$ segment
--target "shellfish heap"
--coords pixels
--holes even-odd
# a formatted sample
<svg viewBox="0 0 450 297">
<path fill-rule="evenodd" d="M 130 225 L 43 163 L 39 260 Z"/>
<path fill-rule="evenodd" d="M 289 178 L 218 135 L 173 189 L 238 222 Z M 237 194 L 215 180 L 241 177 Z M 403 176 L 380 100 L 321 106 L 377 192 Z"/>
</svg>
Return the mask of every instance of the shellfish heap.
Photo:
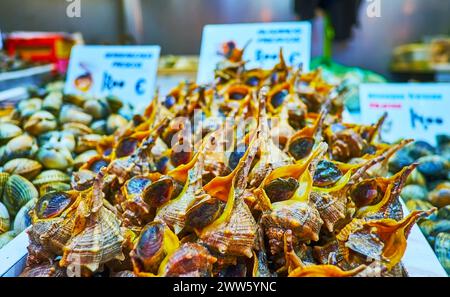
<svg viewBox="0 0 450 297">
<path fill-rule="evenodd" d="M 49 193 L 40 198 L 31 213 L 33 224 L 29 232 L 30 241 L 27 267 L 22 276 L 106 275 L 111 276 L 369 276 L 398 275 L 402 273 L 401 260 L 406 248 L 408 234 L 414 223 L 434 210 L 414 211 L 404 218 L 398 196 L 408 176 L 416 165 L 412 164 L 391 177 L 386 177 L 388 159 L 409 141 L 392 146 L 378 142 L 378 134 L 383 118 L 371 127 L 342 123 L 340 95 L 343 91 L 324 82 L 319 71 L 305 73 L 287 66 L 280 52 L 280 62 L 272 70 L 246 69 L 241 50 L 236 49 L 229 59 L 218 65 L 214 85 L 205 87 L 183 82 L 162 100 L 153 100 L 144 113 L 97 146 L 98 155 L 86 162 L 74 176 L 73 190 Z"/>
<path fill-rule="evenodd" d="M 32 94 L 30 98 L 19 102 L 13 110 L 2 110 L 0 118 L 0 249 L 32 223 L 28 213 L 33 207 L 39 197 L 51 192 L 69 190 L 71 180 L 70 176 L 73 170 L 78 168 L 92 157 L 97 155 L 96 147 L 102 140 L 102 135 L 110 135 L 120 126 L 126 125 L 128 121 L 124 116 L 126 111 L 121 101 L 114 97 L 97 99 L 84 96 L 73 96 L 63 95 L 62 90 L 63 84 L 56 82 L 47 85 L 40 93 Z M 133 117 L 130 112 L 129 118 Z"/>
</svg>

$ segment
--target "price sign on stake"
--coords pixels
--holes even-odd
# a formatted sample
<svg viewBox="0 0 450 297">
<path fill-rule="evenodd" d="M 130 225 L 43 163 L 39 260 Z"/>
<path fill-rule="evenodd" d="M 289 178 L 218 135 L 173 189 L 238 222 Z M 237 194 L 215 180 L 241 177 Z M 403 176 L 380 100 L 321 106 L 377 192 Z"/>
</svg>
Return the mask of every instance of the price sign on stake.
<svg viewBox="0 0 450 297">
<path fill-rule="evenodd" d="M 247 62 L 246 67 L 253 68 L 259 67 L 267 69 L 271 68 L 279 62 L 279 51 L 281 47 L 287 64 L 297 66 L 302 63 L 305 71 L 309 70 L 311 46 L 311 24 L 308 22 L 287 22 L 285 23 L 263 23 L 241 24 L 211 25 L 205 26 L 203 32 L 198 74 L 197 83 L 209 83 L 213 80 L 214 72 L 218 63 L 224 60 L 224 56 L 234 47 L 243 48 L 246 46 L 243 58 Z"/>
<path fill-rule="evenodd" d="M 450 134 L 450 84 L 420 83 L 407 83 L 405 84 L 364 84 L 360 86 L 361 118 L 364 124 L 370 124 L 376 122 L 383 113 L 387 111 L 388 115 L 382 129 L 382 138 L 386 141 L 393 142 L 401 138 L 411 138 L 417 140 L 423 140 L 435 145 L 436 141 L 435 136 L 439 134 Z"/>
<path fill-rule="evenodd" d="M 83 94 L 101 97 L 111 95 L 117 96 L 125 102 L 130 103 L 137 108 L 141 108 L 147 105 L 154 96 L 156 76 L 160 51 L 160 46 L 76 46 L 72 49 L 65 87 L 65 93 L 72 94 Z"/>
</svg>

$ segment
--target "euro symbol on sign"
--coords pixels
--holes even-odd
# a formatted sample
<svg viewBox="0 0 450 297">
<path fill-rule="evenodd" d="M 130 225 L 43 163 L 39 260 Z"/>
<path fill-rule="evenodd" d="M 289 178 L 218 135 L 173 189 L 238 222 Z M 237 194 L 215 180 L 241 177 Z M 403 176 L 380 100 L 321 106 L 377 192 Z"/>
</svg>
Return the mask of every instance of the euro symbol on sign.
<svg viewBox="0 0 450 297">
<path fill-rule="evenodd" d="M 143 95 L 145 92 L 145 90 L 142 85 L 146 83 L 146 80 L 144 79 L 139 79 L 136 84 L 135 86 L 135 90 L 138 95 Z"/>
</svg>

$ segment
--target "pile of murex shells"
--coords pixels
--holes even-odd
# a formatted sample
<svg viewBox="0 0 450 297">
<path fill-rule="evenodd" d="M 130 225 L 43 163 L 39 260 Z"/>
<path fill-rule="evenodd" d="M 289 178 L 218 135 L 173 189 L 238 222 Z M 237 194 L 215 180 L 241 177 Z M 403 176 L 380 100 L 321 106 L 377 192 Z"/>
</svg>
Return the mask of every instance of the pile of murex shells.
<svg viewBox="0 0 450 297">
<path fill-rule="evenodd" d="M 102 135 L 110 135 L 119 127 L 128 124 L 127 117 L 131 119 L 132 115 L 118 98 L 112 97 L 97 99 L 81 96 L 64 96 L 62 92 L 63 83 L 59 82 L 49 83 L 45 88 L 31 91 L 30 98 L 19 102 L 15 109 L 5 113 L 0 118 L 0 249 L 31 224 L 29 212 L 34 206 L 38 198 L 50 192 L 70 190 L 71 173 L 97 154 L 96 148 L 98 143 L 102 140 Z"/>
<path fill-rule="evenodd" d="M 97 155 L 84 164 L 72 176 L 72 190 L 49 193 L 40 198 L 31 212 L 32 226 L 28 232 L 30 240 L 27 266 L 21 276 L 315 276 L 396 276 L 405 274 L 400 261 L 406 249 L 408 233 L 416 221 L 431 214 L 435 209 L 414 211 L 404 218 L 398 195 L 416 163 L 406 167 L 391 177 L 387 177 L 389 157 L 411 141 L 405 140 L 393 146 L 379 142 L 379 130 L 384 118 L 372 126 L 345 124 L 341 121 L 342 103 L 339 96 L 345 91 L 327 84 L 322 80 L 320 71 L 305 73 L 287 66 L 281 54 L 279 63 L 271 70 L 245 69 L 241 50 L 236 49 L 229 59 L 218 65 L 213 85 L 201 86 L 183 82 L 162 99 L 156 97 L 144 112 L 97 145 Z M 200 117 L 202 125 L 190 124 Z M 246 129 L 238 129 L 243 122 L 247 123 Z M 185 149 L 188 143 L 196 150 Z"/>
</svg>

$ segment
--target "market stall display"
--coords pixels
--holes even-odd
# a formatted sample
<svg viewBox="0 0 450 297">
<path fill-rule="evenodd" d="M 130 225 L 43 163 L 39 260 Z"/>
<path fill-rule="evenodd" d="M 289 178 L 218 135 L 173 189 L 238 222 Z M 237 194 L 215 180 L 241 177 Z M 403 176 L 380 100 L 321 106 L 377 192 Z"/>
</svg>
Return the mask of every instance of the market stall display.
<svg viewBox="0 0 450 297">
<path fill-rule="evenodd" d="M 399 171 L 402 167 L 417 163 L 418 167 L 410 176 L 406 182 L 406 185 L 402 191 L 401 195 L 407 206 L 411 211 L 436 207 L 437 211 L 427 218 L 419 221 L 419 226 L 430 244 L 433 248 L 439 260 L 448 273 L 450 272 L 450 256 L 449 252 L 450 236 L 450 219 L 449 215 L 450 205 L 450 141 L 449 136 L 438 136 L 439 146 L 436 148 L 425 142 L 419 141 L 414 142 L 398 152 L 391 160 L 389 167 L 392 173 Z"/>
<path fill-rule="evenodd" d="M 80 167 L 96 153 L 95 148 L 102 139 L 102 135 L 112 134 L 118 127 L 125 125 L 132 116 L 132 111 L 124 106 L 118 98 L 112 97 L 97 99 L 80 96 L 63 95 L 61 82 L 55 82 L 48 85 L 33 96 L 18 103 L 15 109 L 5 112 L 0 119 L 0 218 L 0 231 L 1 235 L 0 248 L 6 244 L 15 236 L 27 228 L 32 223 L 28 213 L 39 197 L 51 192 L 69 190 L 72 172 Z"/>
<path fill-rule="evenodd" d="M 324 82 L 319 71 L 304 73 L 286 66 L 281 54 L 279 63 L 272 70 L 246 69 L 240 50 L 235 53 L 216 70 L 215 83 L 209 86 L 182 83 L 161 100 L 153 100 L 144 113 L 118 129 L 113 136 L 105 137 L 96 147 L 96 154 L 73 173 L 72 190 L 46 193 L 37 202 L 31 212 L 32 226 L 29 231 L 30 242 L 27 266 L 21 276 L 60 276 L 76 273 L 80 276 L 361 276 L 405 275 L 400 261 L 405 251 L 408 234 L 416 221 L 433 213 L 435 208 L 413 211 L 404 218 L 399 196 L 406 180 L 417 165 L 413 164 L 386 178 L 389 159 L 410 141 L 406 140 L 394 146 L 379 142 L 378 135 L 383 119 L 371 126 L 346 124 L 341 121 L 342 101 L 335 87 Z M 196 116 L 201 119 L 201 125 L 192 125 Z"/>
</svg>

